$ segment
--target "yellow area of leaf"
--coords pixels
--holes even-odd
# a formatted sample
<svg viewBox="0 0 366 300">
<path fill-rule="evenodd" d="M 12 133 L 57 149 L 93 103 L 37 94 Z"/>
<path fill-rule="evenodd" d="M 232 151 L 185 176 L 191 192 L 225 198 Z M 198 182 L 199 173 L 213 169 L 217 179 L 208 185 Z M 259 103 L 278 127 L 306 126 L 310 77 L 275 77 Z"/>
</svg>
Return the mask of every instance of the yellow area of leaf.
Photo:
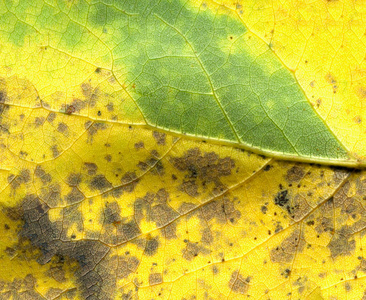
<svg viewBox="0 0 366 300">
<path fill-rule="evenodd" d="M 250 31 L 265 41 L 279 57 L 286 67 L 292 70 L 314 108 L 337 137 L 354 156 L 360 160 L 365 159 L 366 153 L 366 81 L 365 77 L 366 63 L 365 59 L 366 29 L 365 19 L 366 15 L 366 7 L 363 1 L 327 1 L 323 0 L 309 1 L 298 0 L 288 1 L 269 1 L 263 0 L 241 1 L 211 0 L 202 2 L 193 0 L 194 4 L 205 7 L 226 7 L 236 12 L 238 16 Z"/>
<path fill-rule="evenodd" d="M 10 78 L 2 82 L 1 91 L 4 100 L 0 105 L 0 155 L 1 161 L 0 226 L 2 234 L 0 241 L 0 297 L 11 300 L 12 295 L 31 298 L 85 299 L 93 296 L 105 299 L 207 299 L 240 299 L 244 297 L 282 299 L 290 298 L 313 299 L 360 299 L 366 289 L 366 260 L 363 253 L 366 223 L 366 172 L 321 166 L 277 161 L 234 148 L 181 138 L 141 126 L 97 121 L 79 115 L 57 112 L 37 105 L 37 95 L 29 81 Z"/>
<path fill-rule="evenodd" d="M 20 106 L 30 108 L 28 115 L 32 113 L 31 109 L 43 107 L 52 112 L 62 112 L 69 115 L 73 114 L 80 115 L 96 120 L 133 124 L 146 124 L 138 107 L 123 86 L 123 82 L 117 81 L 113 73 L 110 61 L 100 56 L 108 50 L 96 40 L 93 49 L 80 49 L 72 55 L 54 48 L 45 41 L 28 40 L 28 47 L 19 48 L 11 44 L 2 43 L 1 47 L 0 58 L 2 65 L 0 69 L 0 89 L 6 89 L 8 93 L 3 95 L 9 105 Z"/>
</svg>

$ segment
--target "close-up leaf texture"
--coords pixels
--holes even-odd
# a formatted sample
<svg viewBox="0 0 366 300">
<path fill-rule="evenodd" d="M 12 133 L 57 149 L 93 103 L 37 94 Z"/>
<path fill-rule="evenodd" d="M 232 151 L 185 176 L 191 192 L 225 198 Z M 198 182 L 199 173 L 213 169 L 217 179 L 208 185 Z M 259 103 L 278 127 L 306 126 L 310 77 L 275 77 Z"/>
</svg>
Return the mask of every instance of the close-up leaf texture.
<svg viewBox="0 0 366 300">
<path fill-rule="evenodd" d="M 202 0 L 0 0 L 0 299 L 46 299 L 106 300 L 195 299 L 366 299 L 366 201 L 366 1 L 362 0 Z"/>
</svg>

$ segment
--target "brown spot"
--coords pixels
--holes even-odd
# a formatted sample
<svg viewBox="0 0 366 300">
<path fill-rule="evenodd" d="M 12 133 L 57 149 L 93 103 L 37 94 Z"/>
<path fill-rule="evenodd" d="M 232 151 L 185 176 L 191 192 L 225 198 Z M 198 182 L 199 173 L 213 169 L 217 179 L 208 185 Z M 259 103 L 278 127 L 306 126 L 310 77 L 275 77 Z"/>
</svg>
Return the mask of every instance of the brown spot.
<svg viewBox="0 0 366 300">
<path fill-rule="evenodd" d="M 35 127 L 38 127 L 43 125 L 45 121 L 45 118 L 43 117 L 36 117 L 35 120 Z"/>
<path fill-rule="evenodd" d="M 104 223 L 107 224 L 114 224 L 120 222 L 121 222 L 120 209 L 120 208 L 117 202 L 112 202 L 114 203 L 108 203 L 107 202 L 106 207 L 104 210 Z"/>
<path fill-rule="evenodd" d="M 16 254 L 16 250 L 15 249 L 10 247 L 6 247 L 5 250 L 5 252 L 8 256 L 12 257 Z"/>
<path fill-rule="evenodd" d="M 230 222 L 231 223 L 236 223 L 241 216 L 240 211 L 236 209 L 233 202 L 226 197 L 223 197 L 210 202 L 201 206 L 198 216 L 203 220 L 207 222 L 215 218 L 221 224 Z"/>
<path fill-rule="evenodd" d="M 141 141 L 137 143 L 136 142 L 134 146 L 136 148 L 134 149 L 138 149 L 136 150 L 144 148 L 144 143 Z"/>
<path fill-rule="evenodd" d="M 90 83 L 82 83 L 81 87 L 82 91 L 83 94 L 90 107 L 94 107 L 96 103 L 100 93 L 98 88 L 93 89 Z"/>
<path fill-rule="evenodd" d="M 114 106 L 113 102 L 109 102 L 106 107 L 108 108 L 106 109 L 110 112 L 112 112 L 114 110 Z"/>
<path fill-rule="evenodd" d="M 76 263 L 78 267 L 73 272 L 77 286 L 82 298 L 89 299 L 95 298 L 112 299 L 116 283 L 115 268 L 116 264 L 111 264 L 108 254 L 109 252 L 109 247 L 96 240 L 70 240 L 63 234 L 64 226 L 73 225 L 69 222 L 73 217 L 68 217 L 68 214 L 74 215 L 71 209 L 63 214 L 68 218 L 61 221 L 51 222 L 48 215 L 49 207 L 43 203 L 34 195 L 29 195 L 24 199 L 22 203 L 17 209 L 19 218 L 23 221 L 23 226 L 19 233 L 21 243 L 24 240 L 29 240 L 33 247 L 40 249 L 42 255 L 38 259 L 38 263 L 43 264 L 50 263 L 53 258 L 64 262 L 55 269 L 51 268 L 49 272 L 55 280 L 60 282 L 64 281 L 64 276 L 63 265 L 71 264 L 70 267 Z M 24 298 L 22 294 L 21 299 L 38 299 L 28 295 Z M 35 284 L 34 280 L 27 285 L 30 286 Z M 75 213 L 78 210 L 74 209 Z"/>
<path fill-rule="evenodd" d="M 275 248 L 272 249 L 270 253 L 270 257 L 272 262 L 277 263 L 287 263 L 292 262 L 296 252 L 300 252 L 303 250 L 305 243 L 301 237 L 300 234 L 300 230 L 295 230 L 291 235 L 284 239 L 280 245 Z"/>
<path fill-rule="evenodd" d="M 52 267 L 48 270 L 46 274 L 51 277 L 58 282 L 60 282 L 61 283 L 66 281 L 66 277 L 65 276 L 66 274 L 64 270 L 59 266 L 55 266 L 57 267 Z"/>
<path fill-rule="evenodd" d="M 334 222 L 333 219 L 326 217 L 323 216 L 316 220 L 318 225 L 315 228 L 315 229 L 318 234 L 321 234 L 325 232 L 333 233 L 334 231 L 334 225 L 333 227 Z M 314 224 L 314 220 L 312 223 L 307 222 L 310 224 Z"/>
<path fill-rule="evenodd" d="M 362 121 L 361 115 L 360 117 L 359 115 L 353 118 L 353 119 L 356 124 L 360 124 Z"/>
<path fill-rule="evenodd" d="M 239 271 L 234 271 L 229 282 L 229 286 L 232 291 L 236 293 L 242 294 L 246 294 L 249 288 L 250 277 L 244 278 L 240 273 L 239 275 Z"/>
<path fill-rule="evenodd" d="M 145 248 L 144 254 L 149 255 L 147 256 L 152 256 L 156 253 L 159 246 L 159 242 L 158 237 L 154 237 L 156 238 L 147 238 Z"/>
<path fill-rule="evenodd" d="M 113 256 L 111 260 L 111 265 L 119 266 L 116 269 L 116 277 L 119 279 L 123 279 L 128 277 L 131 273 L 135 272 L 140 262 L 139 259 L 133 256 L 127 257 L 121 257 Z"/>
<path fill-rule="evenodd" d="M 160 145 L 165 145 L 166 143 L 166 134 L 164 133 L 159 132 L 155 131 L 153 131 L 153 134 L 152 132 L 154 139 L 155 139 L 157 144 Z"/>
<path fill-rule="evenodd" d="M 201 253 L 204 255 L 207 255 L 211 253 L 211 251 L 205 247 L 204 247 L 197 242 L 193 243 L 193 242 L 188 241 L 186 247 L 186 248 L 183 253 L 183 258 L 189 261 L 191 261 Z"/>
<path fill-rule="evenodd" d="M 128 172 L 121 178 L 122 190 L 129 193 L 133 192 L 139 180 L 135 172 Z"/>
<path fill-rule="evenodd" d="M 77 188 L 73 186 L 71 192 L 66 195 L 65 199 L 68 205 L 69 204 L 74 204 L 82 201 L 85 197 L 83 193 Z"/>
<path fill-rule="evenodd" d="M 325 79 L 328 83 L 332 85 L 333 93 L 336 93 L 338 88 L 336 79 L 335 78 L 332 74 L 328 73 L 325 77 Z M 331 1 L 333 0 L 328 0 L 328 2 Z"/>
<path fill-rule="evenodd" d="M 41 194 L 40 196 L 41 200 L 45 202 L 48 206 L 53 207 L 59 206 L 61 203 L 61 188 L 59 184 L 52 184 L 41 188 Z"/>
<path fill-rule="evenodd" d="M 107 154 L 104 158 L 107 162 L 111 162 L 112 158 L 112 156 L 108 154 L 108 156 Z"/>
<path fill-rule="evenodd" d="M 61 122 L 58 124 L 57 131 L 62 133 L 66 135 L 68 134 L 68 127 L 66 123 L 62 122 Z"/>
<path fill-rule="evenodd" d="M 52 178 L 50 174 L 45 172 L 40 165 L 37 165 L 34 172 L 35 176 L 41 179 L 41 180 L 44 185 L 50 183 L 52 180 Z"/>
<path fill-rule="evenodd" d="M 57 145 L 53 145 L 51 148 L 52 154 L 54 158 L 58 157 L 60 154 L 59 149 L 58 151 L 58 147 Z"/>
<path fill-rule="evenodd" d="M 346 292 L 350 292 L 352 289 L 352 287 L 349 282 L 345 282 L 344 287 L 346 291 Z"/>
<path fill-rule="evenodd" d="M 298 182 L 304 177 L 305 173 L 305 172 L 303 168 L 304 167 L 300 167 L 295 165 L 292 168 L 287 171 L 287 173 L 286 177 L 287 181 L 292 182 Z"/>
<path fill-rule="evenodd" d="M 108 128 L 108 126 L 104 123 L 95 123 L 93 124 L 89 121 L 84 124 L 84 125 L 88 132 L 89 136 L 91 136 L 91 137 L 96 134 L 99 130 L 104 130 Z M 90 142 L 92 141 L 91 139 Z"/>
<path fill-rule="evenodd" d="M 169 201 L 169 195 L 165 189 L 160 189 L 156 194 L 148 192 L 143 198 L 139 198 L 135 201 L 134 208 L 134 214 L 135 218 L 138 223 L 145 219 L 155 222 L 156 226 L 160 228 L 167 225 L 178 218 L 179 214 L 175 211 L 167 204 Z"/>
<path fill-rule="evenodd" d="M 85 101 L 81 100 L 82 99 L 74 98 L 71 104 L 66 106 L 66 112 L 67 114 L 71 114 L 75 112 L 79 112 L 78 113 L 83 109 L 86 108 L 86 104 Z"/>
<path fill-rule="evenodd" d="M 196 197 L 199 195 L 198 191 L 198 187 L 195 180 L 191 180 L 185 181 L 183 179 L 183 182 L 179 189 L 184 192 L 188 195 L 192 197 Z"/>
<path fill-rule="evenodd" d="M 231 171 L 235 166 L 235 162 L 230 157 L 220 158 L 216 153 L 212 152 L 202 154 L 199 148 L 194 148 L 189 150 L 181 157 L 172 157 L 170 160 L 175 168 L 182 172 L 186 172 L 185 179 L 182 181 L 201 181 L 196 185 L 206 187 L 208 184 L 213 183 L 215 187 L 212 192 L 216 195 L 222 193 L 226 188 L 221 181 L 220 177 L 231 175 Z M 187 190 L 188 192 L 192 192 L 192 190 Z M 181 187 L 184 191 L 184 186 Z M 192 183 L 190 183 L 191 187 Z"/>
<path fill-rule="evenodd" d="M 69 115 L 73 114 L 76 110 L 74 106 L 72 105 L 67 105 L 65 111 L 65 113 Z"/>
<path fill-rule="evenodd" d="M 163 278 L 161 273 L 153 273 L 149 275 L 149 283 L 150 285 L 154 285 L 159 284 L 163 282 Z"/>
<path fill-rule="evenodd" d="M 18 176 L 12 175 L 8 176 L 8 178 L 7 179 L 13 189 L 16 189 L 22 184 L 28 183 L 30 180 L 31 179 L 30 172 L 28 169 L 23 169 Z"/>
<path fill-rule="evenodd" d="M 164 232 L 164 237 L 169 240 L 170 239 L 176 239 L 177 237 L 176 230 L 176 222 L 172 222 L 164 227 L 163 234 Z"/>
<path fill-rule="evenodd" d="M 112 188 L 112 184 L 106 179 L 104 175 L 98 175 L 94 177 L 93 178 L 89 184 L 89 188 L 92 190 L 97 190 L 101 191 L 101 192 Z"/>
<path fill-rule="evenodd" d="M 97 165 L 94 163 L 86 162 L 85 161 L 84 166 L 86 169 L 88 173 L 88 175 L 92 176 L 95 175 L 98 169 Z"/>
<path fill-rule="evenodd" d="M 203 244 L 207 244 L 208 245 L 212 243 L 213 241 L 213 236 L 211 231 L 210 228 L 206 227 L 208 228 L 203 229 L 201 232 L 201 241 Z"/>
<path fill-rule="evenodd" d="M 66 180 L 67 184 L 71 186 L 76 186 L 80 184 L 81 182 L 81 175 L 79 174 L 71 173 Z"/>
<path fill-rule="evenodd" d="M 366 98 L 366 88 L 364 87 L 359 87 L 356 91 L 357 96 L 362 99 Z"/>
<path fill-rule="evenodd" d="M 329 249 L 333 258 L 338 258 L 336 257 L 350 255 L 355 252 L 354 251 L 356 247 L 356 243 L 353 237 L 354 230 L 352 230 L 352 227 L 348 226 L 342 226 L 334 235 L 328 246 Z"/>
</svg>

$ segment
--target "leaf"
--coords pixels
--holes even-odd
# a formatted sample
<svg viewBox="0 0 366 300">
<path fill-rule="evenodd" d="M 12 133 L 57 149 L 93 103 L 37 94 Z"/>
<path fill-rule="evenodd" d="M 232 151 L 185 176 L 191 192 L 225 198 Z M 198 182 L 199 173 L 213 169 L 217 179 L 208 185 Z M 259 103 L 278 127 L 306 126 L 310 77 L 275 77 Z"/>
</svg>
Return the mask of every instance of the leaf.
<svg viewBox="0 0 366 300">
<path fill-rule="evenodd" d="M 365 294 L 365 261 L 363 250 L 365 226 L 366 172 L 349 166 L 364 166 L 365 150 L 361 91 L 363 87 L 362 66 L 355 66 L 353 58 L 363 52 L 354 45 L 363 40 L 361 15 L 349 3 L 331 2 L 289 2 L 284 4 L 261 2 L 230 3 L 162 1 L 75 2 L 61 1 L 6 1 L 1 3 L 0 115 L 0 229 L 0 299 L 209 299 L 238 298 L 361 299 Z M 329 65 L 330 52 L 324 45 L 340 42 L 326 34 L 344 30 L 343 46 L 338 50 L 348 58 Z M 254 92 L 248 89 L 248 64 L 252 70 L 249 76 Z M 284 124 L 283 112 L 288 105 L 289 120 Z M 346 70 L 361 77 L 351 81 Z M 330 165 L 308 164 L 309 160 Z M 350 34 L 343 26 L 352 26 Z M 343 16 L 337 14 L 342 6 Z"/>
</svg>

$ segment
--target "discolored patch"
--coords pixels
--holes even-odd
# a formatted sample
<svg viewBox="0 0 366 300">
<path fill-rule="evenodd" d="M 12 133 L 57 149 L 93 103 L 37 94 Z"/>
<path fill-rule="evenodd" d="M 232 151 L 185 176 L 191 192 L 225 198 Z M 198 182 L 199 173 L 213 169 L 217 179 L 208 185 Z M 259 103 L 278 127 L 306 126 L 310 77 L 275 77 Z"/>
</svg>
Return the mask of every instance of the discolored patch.
<svg viewBox="0 0 366 300">
<path fill-rule="evenodd" d="M 296 253 L 298 253 L 302 251 L 304 247 L 305 243 L 303 239 L 301 238 L 300 234 L 300 230 L 295 230 L 295 231 L 291 233 L 291 235 L 284 239 L 280 245 L 270 251 L 270 257 L 272 262 L 277 263 L 291 263 Z"/>
<path fill-rule="evenodd" d="M 296 165 L 287 171 L 286 177 L 287 181 L 292 182 L 298 182 L 303 178 L 305 174 L 304 167 L 301 167 L 297 165 Z"/>
<path fill-rule="evenodd" d="M 188 261 L 191 261 L 200 254 L 207 255 L 211 253 L 211 251 L 207 248 L 201 245 L 197 242 L 192 242 L 188 241 L 186 247 L 183 251 L 183 258 Z"/>
<path fill-rule="evenodd" d="M 159 132 L 155 131 L 153 131 L 152 134 L 158 145 L 165 145 L 166 143 L 166 134 L 164 133 Z"/>
<path fill-rule="evenodd" d="M 143 198 L 139 198 L 135 200 L 134 207 L 134 214 L 135 218 L 138 223 L 145 219 L 149 221 L 155 222 L 157 227 L 159 228 L 167 225 L 178 218 L 180 215 L 167 204 L 169 200 L 169 195 L 165 189 L 161 189 L 156 193 L 147 193 Z"/>
<path fill-rule="evenodd" d="M 92 177 L 94 178 L 90 181 L 89 186 L 91 190 L 97 190 L 101 192 L 103 192 L 107 190 L 112 188 L 112 184 L 106 179 L 104 175 L 98 175 L 94 177 Z"/>
<path fill-rule="evenodd" d="M 235 208 L 234 203 L 230 201 L 228 197 L 221 197 L 221 198 L 211 201 L 203 205 L 199 210 L 198 216 L 204 221 L 207 222 L 215 218 L 220 224 L 229 223 L 235 224 L 241 216 L 241 212 Z"/>
<path fill-rule="evenodd" d="M 85 100 L 91 108 L 95 106 L 100 94 L 100 92 L 99 88 L 93 88 L 90 83 L 82 83 L 81 88 L 83 94 L 85 98 Z"/>
<path fill-rule="evenodd" d="M 183 172 L 187 172 L 185 178 L 182 182 L 181 189 L 189 195 L 196 195 L 196 186 L 205 186 L 210 183 L 214 183 L 215 188 L 212 192 L 216 194 L 222 193 L 226 188 L 221 181 L 220 178 L 224 176 L 230 176 L 232 170 L 235 166 L 234 160 L 229 157 L 221 158 L 214 152 L 207 152 L 202 154 L 200 148 L 194 148 L 189 150 L 181 157 L 172 157 L 170 160 L 175 168 Z"/>
<path fill-rule="evenodd" d="M 333 258 L 336 258 L 340 256 L 344 256 L 353 254 L 355 250 L 356 246 L 356 242 L 353 237 L 354 232 L 355 232 L 352 227 L 348 226 L 343 226 L 338 230 L 336 231 L 329 244 L 328 247 L 330 251 Z"/>
<path fill-rule="evenodd" d="M 95 175 L 98 169 L 97 165 L 94 163 L 89 162 L 85 162 L 84 165 L 84 166 L 87 171 L 88 175 L 92 176 Z"/>
<path fill-rule="evenodd" d="M 140 150 L 138 149 L 143 149 L 144 148 L 144 144 L 141 140 L 140 142 L 134 144 L 135 149 Z"/>
<path fill-rule="evenodd" d="M 22 184 L 28 183 L 30 180 L 31 179 L 30 172 L 28 169 L 23 169 L 18 176 L 12 175 L 8 176 L 8 181 L 13 189 L 15 190 L 16 189 Z"/>
<path fill-rule="evenodd" d="M 153 256 L 157 252 L 159 245 L 159 241 L 158 237 L 153 238 L 149 238 L 149 236 L 146 240 L 145 248 L 144 253 L 145 254 L 149 256 Z"/>
<path fill-rule="evenodd" d="M 69 131 L 69 129 L 66 123 L 62 122 L 60 122 L 57 127 L 57 131 L 61 133 L 62 133 L 67 136 Z"/>
<path fill-rule="evenodd" d="M 70 174 L 69 175 L 66 180 L 67 184 L 71 186 L 78 186 L 81 182 L 81 176 L 80 174 L 72 173 Z"/>
<path fill-rule="evenodd" d="M 51 145 L 51 149 L 50 147 L 53 157 L 54 158 L 58 157 L 60 154 L 59 149 L 58 151 L 58 147 L 57 145 L 53 145 L 52 147 Z"/>
<path fill-rule="evenodd" d="M 55 120 L 57 115 L 55 114 L 57 113 L 51 112 L 50 112 L 47 117 L 47 121 L 50 123 L 51 123 Z"/>
<path fill-rule="evenodd" d="M 43 117 L 36 117 L 34 123 L 36 128 L 42 126 L 43 126 L 44 122 L 45 122 L 45 118 Z"/>
<path fill-rule="evenodd" d="M 63 234 L 63 226 L 68 226 L 70 221 L 75 222 L 75 213 L 78 214 L 76 209 L 72 206 L 65 211 L 63 222 L 51 222 L 49 218 L 49 207 L 38 199 L 36 195 L 28 195 L 23 201 L 19 207 L 13 209 L 13 211 L 8 210 L 12 218 L 16 217 L 22 221 L 23 225 L 19 233 L 21 244 L 23 240 L 29 240 L 34 247 L 40 250 L 42 255 L 38 259 L 39 264 L 45 264 L 50 262 L 52 258 L 57 257 L 65 264 L 72 264 L 76 262 L 78 266 L 75 272 L 75 276 L 78 288 L 83 299 L 101 298 L 106 299 L 113 299 L 116 283 L 115 266 L 108 257 L 111 248 L 96 240 L 71 240 Z M 55 268 L 51 268 L 49 275 L 53 277 L 56 281 L 61 282 L 65 280 L 65 275 L 62 264 Z M 139 261 L 136 258 L 126 265 L 130 267 L 130 272 L 136 269 Z M 17 213 L 12 212 L 16 209 Z M 23 298 L 26 299 L 34 299 L 32 298 Z"/>
<path fill-rule="evenodd" d="M 246 294 L 248 292 L 250 280 L 251 280 L 250 277 L 244 278 L 240 273 L 239 275 L 239 271 L 234 271 L 231 276 L 229 283 L 229 286 L 232 291 L 236 293 L 242 294 Z"/>
<path fill-rule="evenodd" d="M 81 202 L 85 197 L 83 193 L 76 187 L 72 187 L 72 189 L 65 197 L 66 202 L 71 205 L 77 203 Z"/>
<path fill-rule="evenodd" d="M 41 179 L 42 183 L 43 184 L 45 185 L 51 182 L 52 180 L 52 176 L 48 173 L 46 173 L 40 165 L 37 165 L 34 172 L 35 176 Z"/>
<path fill-rule="evenodd" d="M 121 212 L 119 206 L 117 202 L 112 202 L 114 203 L 108 203 L 107 202 L 106 207 L 104 210 L 104 223 L 107 224 L 111 224 L 119 222 L 121 222 L 121 218 L 120 214 Z"/>
<path fill-rule="evenodd" d="M 134 190 L 139 181 L 139 179 L 136 174 L 135 172 L 127 172 L 122 176 L 121 181 L 122 186 L 121 187 L 122 191 L 130 193 L 132 193 Z"/>
<path fill-rule="evenodd" d="M 151 151 L 151 157 L 150 157 L 145 161 L 140 161 L 137 165 L 138 168 L 145 172 L 151 169 L 151 174 L 156 175 L 162 176 L 166 173 L 164 171 L 164 167 L 159 157 L 158 152 L 157 154 L 155 150 Z"/>
<path fill-rule="evenodd" d="M 102 130 L 106 130 L 108 127 L 108 125 L 107 124 L 98 122 L 94 123 L 91 121 L 87 121 L 84 125 L 84 126 L 88 133 L 88 143 L 92 143 L 93 141 L 93 137 L 98 131 Z"/>
<path fill-rule="evenodd" d="M 111 261 L 111 265 L 118 266 L 116 269 L 116 277 L 119 279 L 123 279 L 128 277 L 128 276 L 136 271 L 140 263 L 140 260 L 134 256 L 112 256 Z"/>
<path fill-rule="evenodd" d="M 286 207 L 288 204 L 290 200 L 288 195 L 288 191 L 286 190 L 284 190 L 277 193 L 274 199 L 274 203 L 279 206 L 282 207 Z"/>
<path fill-rule="evenodd" d="M 153 273 L 149 275 L 149 283 L 150 285 L 154 285 L 159 284 L 163 282 L 163 278 L 161 273 Z"/>
</svg>

